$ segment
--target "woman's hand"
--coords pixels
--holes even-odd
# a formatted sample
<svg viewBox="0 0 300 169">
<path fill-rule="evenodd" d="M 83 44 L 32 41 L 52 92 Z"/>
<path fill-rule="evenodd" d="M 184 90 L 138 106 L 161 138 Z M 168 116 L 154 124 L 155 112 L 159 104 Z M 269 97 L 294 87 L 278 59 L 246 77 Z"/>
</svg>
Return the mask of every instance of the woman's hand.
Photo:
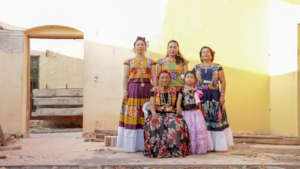
<svg viewBox="0 0 300 169">
<path fill-rule="evenodd" d="M 123 99 L 127 99 L 128 97 L 128 92 L 129 91 L 125 90 L 123 92 Z"/>
<path fill-rule="evenodd" d="M 199 109 L 201 110 L 201 103 L 197 103 L 199 104 L 196 104 Z"/>
<path fill-rule="evenodd" d="M 153 113 L 152 116 L 151 122 L 152 121 L 154 123 L 158 121 L 159 115 L 157 113 Z"/>
<path fill-rule="evenodd" d="M 177 108 L 177 116 L 179 117 L 183 117 L 182 112 L 182 110 L 180 109 L 178 110 Z"/>
<path fill-rule="evenodd" d="M 223 95 L 221 95 L 220 100 L 220 104 L 224 104 L 225 102 L 225 96 Z"/>
</svg>

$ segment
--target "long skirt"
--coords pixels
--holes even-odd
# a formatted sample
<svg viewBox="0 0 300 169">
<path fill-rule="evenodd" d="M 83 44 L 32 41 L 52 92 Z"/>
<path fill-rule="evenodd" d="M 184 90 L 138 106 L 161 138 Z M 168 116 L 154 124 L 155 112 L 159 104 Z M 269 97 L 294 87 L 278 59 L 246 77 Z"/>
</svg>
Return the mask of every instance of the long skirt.
<svg viewBox="0 0 300 169">
<path fill-rule="evenodd" d="M 145 146 L 144 155 L 150 157 L 156 158 L 177 157 L 184 157 L 188 155 L 189 151 L 189 136 L 188 129 L 184 120 L 182 117 L 177 117 L 175 113 L 167 113 L 159 114 L 159 117 L 157 121 L 152 122 L 152 115 L 148 116 L 145 126 Z"/>
<path fill-rule="evenodd" d="M 119 125 L 118 129 L 117 146 L 123 148 L 125 152 L 135 152 L 144 150 L 144 123 L 145 125 L 144 117 L 144 113 L 142 107 L 144 103 L 149 101 L 150 95 L 150 91 L 152 87 L 148 79 L 143 79 L 144 86 L 141 85 L 141 79 L 134 79 L 129 81 L 128 86 L 128 98 L 123 101 L 120 117 Z"/>
<path fill-rule="evenodd" d="M 210 141 L 209 143 L 208 133 L 205 121 L 203 117 L 202 113 L 200 109 L 196 110 L 192 110 L 184 111 L 184 120 L 185 120 L 189 130 L 190 140 L 190 152 L 194 154 L 200 154 L 207 153 L 211 148 Z"/>
<path fill-rule="evenodd" d="M 202 88 L 203 93 L 203 97 L 201 98 L 202 108 L 203 115 L 205 119 L 208 132 L 209 139 L 211 146 L 211 150 L 209 151 L 225 151 L 229 149 L 229 147 L 233 146 L 233 138 L 231 129 L 230 129 L 227 117 L 225 106 L 224 104 L 220 104 L 219 99 L 220 101 L 220 94 L 219 90 L 203 89 Z"/>
</svg>

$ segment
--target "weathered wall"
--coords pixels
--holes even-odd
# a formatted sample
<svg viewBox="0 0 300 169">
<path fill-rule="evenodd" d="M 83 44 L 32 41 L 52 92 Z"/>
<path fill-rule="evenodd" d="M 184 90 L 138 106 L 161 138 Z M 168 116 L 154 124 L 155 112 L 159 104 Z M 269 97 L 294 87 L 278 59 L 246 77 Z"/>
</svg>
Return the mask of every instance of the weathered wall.
<svg viewBox="0 0 300 169">
<path fill-rule="evenodd" d="M 24 35 L 23 31 L 0 30 L 0 92 L 0 123 L 5 133 L 21 133 L 24 131 L 25 117 L 22 113 L 22 81 L 25 77 L 23 76 L 24 58 Z"/>
<path fill-rule="evenodd" d="M 108 129 L 117 129 L 121 107 L 122 95 L 123 64 L 124 60 L 134 56 L 131 49 L 127 49 L 123 48 L 100 44 L 95 42 L 85 41 L 85 60 L 84 83 L 84 99 L 83 126 L 84 132 L 92 132 L 97 127 Z M 147 56 L 151 56 L 151 58 L 158 58 L 163 56 L 151 52 L 147 52 Z"/>
<path fill-rule="evenodd" d="M 84 64 L 84 60 L 79 58 L 75 58 L 71 56 L 67 56 L 48 50 L 46 51 L 48 52 L 32 51 L 31 50 L 31 55 L 36 55 L 40 56 L 39 67 L 39 83 L 40 89 L 48 87 L 48 89 L 61 88 L 66 88 L 67 85 L 69 89 L 70 88 L 83 88 L 83 80 Z"/>
</svg>

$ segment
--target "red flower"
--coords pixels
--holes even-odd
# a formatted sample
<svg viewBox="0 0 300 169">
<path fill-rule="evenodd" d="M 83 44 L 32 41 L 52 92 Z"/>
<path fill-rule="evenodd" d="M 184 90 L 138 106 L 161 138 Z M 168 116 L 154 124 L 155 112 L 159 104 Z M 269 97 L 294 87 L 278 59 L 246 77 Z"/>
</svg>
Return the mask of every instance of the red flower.
<svg viewBox="0 0 300 169">
<path fill-rule="evenodd" d="M 145 134 L 145 136 L 144 140 L 150 139 L 149 138 L 149 134 Z"/>
<path fill-rule="evenodd" d="M 174 132 L 170 135 L 174 138 L 177 137 L 177 132 Z"/>
<path fill-rule="evenodd" d="M 149 69 L 148 67 L 146 70 L 147 73 L 150 73 L 151 71 L 150 67 Z"/>
<path fill-rule="evenodd" d="M 181 120 L 179 118 L 175 118 L 175 120 L 176 124 L 180 125 L 181 124 Z"/>
<path fill-rule="evenodd" d="M 131 68 L 131 72 L 134 73 L 136 72 L 136 68 Z"/>
</svg>

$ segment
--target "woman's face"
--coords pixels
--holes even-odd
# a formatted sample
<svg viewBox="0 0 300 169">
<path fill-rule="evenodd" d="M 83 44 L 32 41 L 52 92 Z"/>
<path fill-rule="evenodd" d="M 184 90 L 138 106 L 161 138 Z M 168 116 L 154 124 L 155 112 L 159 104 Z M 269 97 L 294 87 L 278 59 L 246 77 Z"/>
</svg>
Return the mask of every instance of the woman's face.
<svg viewBox="0 0 300 169">
<path fill-rule="evenodd" d="M 146 50 L 146 46 L 144 41 L 140 40 L 139 39 L 136 43 L 134 48 L 135 48 L 136 53 L 140 54 L 144 54 Z"/>
<path fill-rule="evenodd" d="M 212 60 L 212 55 L 209 49 L 208 48 L 204 48 L 201 52 L 201 60 L 208 62 L 211 62 Z"/>
<path fill-rule="evenodd" d="M 185 80 L 185 84 L 190 85 L 194 85 L 196 82 L 195 76 L 192 74 L 190 73 L 186 75 Z"/>
<path fill-rule="evenodd" d="M 161 73 L 159 77 L 159 83 L 161 87 L 167 87 L 169 84 L 171 79 L 170 78 L 169 74 L 167 73 Z"/>
<path fill-rule="evenodd" d="M 168 56 L 176 56 L 178 53 L 179 49 L 177 43 L 173 42 L 171 42 L 170 44 L 169 42 L 168 49 Z"/>
</svg>

